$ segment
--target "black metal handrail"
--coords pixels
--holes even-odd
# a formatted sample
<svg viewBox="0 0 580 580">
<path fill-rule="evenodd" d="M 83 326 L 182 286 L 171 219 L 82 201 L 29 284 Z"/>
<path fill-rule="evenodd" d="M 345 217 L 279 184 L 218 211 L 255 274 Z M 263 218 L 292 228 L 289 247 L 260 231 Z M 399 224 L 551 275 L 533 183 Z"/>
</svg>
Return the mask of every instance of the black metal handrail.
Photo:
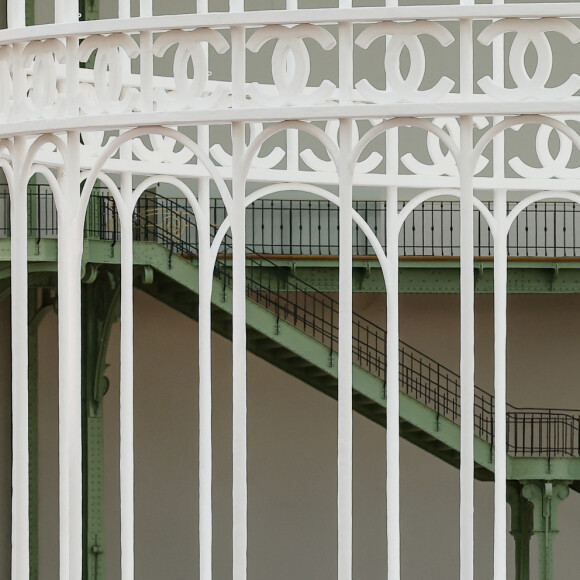
<svg viewBox="0 0 580 580">
<path fill-rule="evenodd" d="M 335 205 L 325 200 L 282 200 L 269 199 L 255 201 L 247 210 L 246 240 L 257 254 L 271 256 L 337 256 L 339 251 L 339 211 Z M 509 232 L 507 248 L 509 257 L 547 258 L 580 257 L 580 209 L 576 203 L 561 201 L 534 202 L 519 214 Z M 411 213 L 402 228 L 399 238 L 399 254 L 404 257 L 459 257 L 459 201 L 430 201 L 422 204 Z M 30 236 L 57 237 L 57 218 L 49 186 L 43 185 L 29 186 Z M 363 218 L 384 247 L 386 224 L 386 207 L 383 201 L 354 201 L 354 208 Z M 183 237 L 185 244 L 196 236 L 194 225 L 184 218 L 188 211 L 187 200 L 174 198 L 169 225 L 173 233 L 171 237 L 174 243 Z M 479 211 L 474 211 L 474 249 L 476 257 L 493 257 L 493 239 L 484 217 Z M 373 258 L 375 254 L 367 238 L 357 225 L 353 225 L 353 256 Z M 8 187 L 0 185 L 0 237 L 9 235 Z M 226 211 L 220 199 L 211 199 L 210 204 L 212 222 L 219 225 L 225 217 Z M 96 233 L 102 230 L 97 205 L 89 209 L 88 228 Z M 147 196 L 139 202 L 147 206 L 143 211 L 155 212 L 155 206 L 148 207 Z M 516 202 L 508 202 L 508 212 L 515 208 Z M 493 210 L 492 202 L 484 202 L 488 209 Z M 105 188 L 95 188 L 97 192 L 106 193 Z M 399 202 L 399 211 L 405 206 L 405 202 Z M 149 222 L 156 221 L 150 216 Z"/>
<path fill-rule="evenodd" d="M 328 347 L 329 365 L 333 365 L 338 346 L 338 302 L 257 252 L 254 247 L 247 247 L 248 260 L 252 267 L 247 268 L 247 296 L 276 314 L 277 319 L 289 322 Z M 507 423 L 508 451 L 511 455 L 580 456 L 580 412 L 551 409 L 526 409 L 508 405 Z M 399 373 L 401 390 L 435 411 L 440 416 L 460 424 L 460 378 L 458 374 L 400 340 L 399 345 Z M 196 260 L 198 241 L 194 215 L 183 201 L 147 194 L 140 199 L 134 214 L 134 240 L 157 242 L 174 253 Z M 382 380 L 386 379 L 386 330 L 353 312 L 353 362 Z M 86 237 L 108 240 L 113 244 L 119 240 L 118 217 L 113 199 L 101 192 L 92 197 L 87 216 L 85 231 Z M 492 446 L 494 439 L 494 396 L 475 386 L 475 434 Z M 231 270 L 227 258 L 231 253 L 231 242 L 226 236 L 215 269 L 215 275 L 225 289 L 231 285 Z M 56 223 L 54 216 L 30 224 L 30 236 L 40 238 L 53 233 L 52 224 Z M 0 231 L 9 233 L 8 212 L 0 213 Z M 215 214 L 216 228 L 221 221 Z"/>
</svg>

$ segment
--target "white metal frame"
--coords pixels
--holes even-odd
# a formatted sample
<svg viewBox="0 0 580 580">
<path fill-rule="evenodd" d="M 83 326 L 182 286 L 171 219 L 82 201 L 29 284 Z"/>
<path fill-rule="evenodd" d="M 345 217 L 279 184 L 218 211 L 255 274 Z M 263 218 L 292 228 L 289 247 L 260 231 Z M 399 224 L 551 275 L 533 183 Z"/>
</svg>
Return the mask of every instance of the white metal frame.
<svg viewBox="0 0 580 580">
<path fill-rule="evenodd" d="M 505 446 L 507 234 L 518 213 L 537 199 L 563 199 L 580 202 L 577 193 L 580 168 L 570 167 L 571 150 L 580 146 L 577 130 L 580 80 L 574 68 L 577 59 L 566 59 L 571 73 L 563 85 L 551 87 L 552 47 L 546 32 L 561 33 L 573 46 L 580 41 L 580 2 L 517 4 L 460 2 L 456 5 L 399 7 L 396 0 L 386 0 L 384 8 L 355 8 L 346 0 L 336 8 L 320 10 L 297 9 L 297 0 L 287 0 L 287 11 L 244 12 L 244 0 L 231 0 L 229 13 L 209 13 L 207 0 L 198 2 L 198 14 L 153 17 L 153 0 L 140 0 L 140 18 L 131 18 L 129 0 L 119 0 L 118 19 L 80 23 L 75 1 L 57 0 L 53 25 L 24 27 L 24 1 L 8 0 L 8 29 L 0 32 L 0 162 L 9 182 L 12 215 L 13 489 L 12 579 L 28 578 L 27 249 L 26 183 L 33 173 L 40 173 L 52 188 L 59 215 L 60 548 L 60 580 L 81 578 L 81 540 L 80 303 L 80 277 L 84 215 L 96 179 L 108 185 L 119 210 L 122 237 L 121 448 L 122 579 L 134 579 L 132 212 L 140 194 L 157 181 L 172 185 L 187 198 L 196 216 L 200 236 L 199 365 L 200 428 L 199 481 L 200 579 L 212 578 L 211 301 L 213 263 L 228 227 L 233 238 L 233 579 L 245 580 L 247 545 L 245 258 L 245 208 L 259 198 L 288 189 L 326 198 L 340 207 L 340 297 L 338 447 L 338 579 L 352 578 L 352 257 L 351 220 L 358 222 L 377 253 L 387 286 L 387 523 L 389 580 L 400 580 L 398 382 L 398 233 L 412 209 L 428 199 L 450 193 L 461 199 L 461 391 L 462 409 L 460 538 L 461 580 L 473 579 L 473 433 L 474 349 L 473 211 L 475 206 L 487 220 L 494 236 L 496 452 L 494 580 L 506 579 Z M 387 206 L 386 253 L 364 220 L 352 208 L 352 199 L 370 188 L 382 188 Z M 424 87 L 423 74 L 430 61 L 421 44 L 425 35 L 433 37 L 444 50 L 459 51 L 461 66 L 456 79 L 442 78 L 432 87 Z M 381 89 L 373 77 L 354 84 L 353 55 L 384 36 L 387 83 Z M 309 51 L 306 37 L 334 56 L 338 77 L 311 87 L 309 73 L 316 51 Z M 536 166 L 510 155 L 505 138 L 516 139 L 521 125 L 537 127 Z M 249 82 L 246 58 L 273 42 L 271 86 Z M 420 163 L 411 152 L 400 151 L 400 132 L 422 131 L 433 163 Z M 209 196 L 211 183 L 219 192 L 229 215 L 212 243 L 210 236 Z M 209 53 L 230 63 L 229 79 L 207 79 Z M 493 66 L 491 78 L 474 66 L 474 49 L 491 49 Z M 523 63 L 529 43 L 537 47 L 538 67 L 530 77 Z M 510 189 L 531 192 L 508 214 L 506 202 Z M 231 124 L 231 143 L 214 140 L 212 126 Z M 287 148 L 267 151 L 268 139 L 284 131 Z M 410 51 L 411 69 L 403 79 L 399 58 L 404 46 Z M 553 130 L 560 136 L 561 153 L 554 159 L 547 142 Z M 508 68 L 517 88 L 505 88 L 504 46 L 509 46 Z M 173 74 L 154 76 L 155 60 L 164 61 Z M 494 198 L 493 216 L 480 201 L 482 194 Z M 95 53 L 95 71 L 79 67 Z M 474 38 L 474 20 L 485 23 L 483 32 Z M 317 142 L 316 151 L 305 145 L 302 134 Z M 398 199 L 409 199 L 406 208 L 397 214 Z M 139 73 L 131 73 L 132 63 L 139 63 Z M 507 176 L 507 165 L 518 175 Z M 355 24 L 365 28 L 355 35 Z"/>
</svg>

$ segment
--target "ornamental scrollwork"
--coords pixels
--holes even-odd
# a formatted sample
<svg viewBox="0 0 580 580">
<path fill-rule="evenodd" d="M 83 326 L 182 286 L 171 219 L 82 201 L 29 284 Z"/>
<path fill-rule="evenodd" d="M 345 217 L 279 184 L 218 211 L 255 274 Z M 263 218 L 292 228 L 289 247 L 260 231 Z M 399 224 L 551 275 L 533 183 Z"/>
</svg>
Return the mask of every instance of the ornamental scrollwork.
<svg viewBox="0 0 580 580">
<path fill-rule="evenodd" d="M 132 144 L 133 152 L 138 159 L 145 162 L 156 163 L 172 163 L 185 165 L 194 157 L 194 153 L 190 149 L 183 147 L 176 151 L 177 144 L 176 139 L 153 133 L 148 136 L 151 144 L 151 148 L 147 147 L 143 141 L 143 138 L 133 139 Z"/>
<path fill-rule="evenodd" d="M 277 40 L 272 57 L 272 73 L 275 91 L 267 92 L 264 86 L 257 83 L 252 83 L 247 90 L 254 101 L 265 106 L 275 106 L 298 105 L 306 106 L 320 104 L 329 98 L 335 89 L 335 85 L 330 80 L 324 80 L 319 87 L 309 89 L 307 85 L 310 74 L 310 55 L 304 42 L 305 38 L 313 39 L 325 50 L 330 50 L 336 45 L 336 41 L 330 32 L 321 27 L 308 24 L 302 24 L 292 27 L 288 27 L 280 25 L 271 25 L 257 30 L 250 38 L 247 43 L 247 48 L 256 54 L 269 40 Z"/>
<path fill-rule="evenodd" d="M 265 169 L 270 169 L 275 167 L 286 157 L 286 153 L 283 148 L 276 146 L 267 154 L 263 156 L 255 155 L 252 161 L 252 166 L 256 168 Z M 213 144 L 210 149 L 210 153 L 213 159 L 220 165 L 224 167 L 232 167 L 233 163 L 232 156 L 226 152 L 221 144 Z M 250 143 L 254 141 L 263 131 L 263 123 L 249 123 L 250 139 Z"/>
<path fill-rule="evenodd" d="M 310 149 L 306 149 L 300 153 L 300 157 L 308 167 L 314 171 L 321 172 L 332 172 L 336 171 L 336 165 L 331 161 L 322 159 Z M 376 151 L 372 151 L 366 158 L 356 163 L 354 167 L 355 173 L 362 174 L 372 172 L 379 165 L 383 158 L 381 154 Z M 340 123 L 338 119 L 333 119 L 326 122 L 325 132 L 338 147 L 339 143 L 338 135 L 339 133 Z M 352 142 L 353 148 L 359 141 L 359 132 L 357 123 L 353 123 L 352 130 Z"/>
<path fill-rule="evenodd" d="M 406 153 L 401 156 L 401 161 L 406 168 L 415 175 L 432 176 L 458 176 L 459 173 L 456 161 L 450 151 L 443 152 L 441 140 L 434 132 L 426 132 L 427 151 L 432 163 L 430 164 L 421 162 L 411 153 Z M 439 118 L 434 119 L 433 124 L 447 131 L 453 141 L 459 146 L 460 140 L 460 128 L 459 121 L 453 117 Z M 475 167 L 475 174 L 479 173 L 488 165 L 489 161 L 486 157 L 480 155 Z M 474 124 L 477 129 L 482 129 L 488 126 L 489 123 L 485 117 L 474 117 Z"/>
</svg>

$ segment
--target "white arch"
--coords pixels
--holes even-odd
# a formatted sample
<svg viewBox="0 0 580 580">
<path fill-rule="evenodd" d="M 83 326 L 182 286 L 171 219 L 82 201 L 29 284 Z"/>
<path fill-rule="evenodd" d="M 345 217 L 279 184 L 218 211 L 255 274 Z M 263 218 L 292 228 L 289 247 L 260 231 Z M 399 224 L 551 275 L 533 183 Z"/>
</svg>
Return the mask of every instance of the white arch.
<svg viewBox="0 0 580 580">
<path fill-rule="evenodd" d="M 284 121 L 268 127 L 257 136 L 249 145 L 242 158 L 244 180 L 246 180 L 251 166 L 251 162 L 256 154 L 258 154 L 262 146 L 269 138 L 278 133 L 290 129 L 295 129 L 309 134 L 315 138 L 326 147 L 328 153 L 337 170 L 338 168 L 339 149 L 330 138 L 322 129 L 304 121 Z"/>
<path fill-rule="evenodd" d="M 450 188 L 448 189 L 436 189 L 425 191 L 413 197 L 403 208 L 399 213 L 398 221 L 399 233 L 401 230 L 405 221 L 415 209 L 428 200 L 445 195 L 460 198 L 460 190 Z M 497 230 L 497 223 L 495 218 L 488 208 L 484 205 L 482 201 L 474 197 L 473 202 L 475 207 L 483 216 L 494 237 Z"/>
<path fill-rule="evenodd" d="M 23 166 L 21 169 L 27 177 L 27 181 L 32 175 L 32 168 L 36 154 L 41 147 L 48 143 L 52 143 L 57 149 L 61 155 L 64 161 L 66 157 L 66 145 L 63 140 L 52 134 L 44 134 L 37 138 L 29 148 L 26 155 Z M 58 212 L 63 208 L 64 200 L 61 187 L 55 188 L 51 186 L 52 192 L 55 199 L 55 204 Z M 43 173 L 45 177 L 49 178 Z"/>
<path fill-rule="evenodd" d="M 47 181 L 53 195 L 55 206 L 58 213 L 61 209 L 61 205 L 63 198 L 61 186 L 57 178 L 51 170 L 47 166 L 33 164 L 29 173 L 28 180 L 35 174 L 41 174 Z"/>
<path fill-rule="evenodd" d="M 523 115 L 507 119 L 490 128 L 479 140 L 473 150 L 473 155 L 472 162 L 473 166 L 472 171 L 475 171 L 475 164 L 477 160 L 483 154 L 483 150 L 490 144 L 493 139 L 508 128 L 525 124 L 542 124 L 550 126 L 559 131 L 570 139 L 575 147 L 580 150 L 580 136 L 570 127 L 563 122 L 554 118 L 541 115 Z"/>
<path fill-rule="evenodd" d="M 374 139 L 382 133 L 401 126 L 406 126 L 419 128 L 434 134 L 447 146 L 457 165 L 459 164 L 459 150 L 450 135 L 441 128 L 428 121 L 421 119 L 405 117 L 400 117 L 383 121 L 371 129 L 361 138 L 351 154 L 351 162 L 353 165 L 357 162 L 365 147 Z"/>
<path fill-rule="evenodd" d="M 153 134 L 157 134 L 171 138 L 175 140 L 185 147 L 189 148 L 207 170 L 217 186 L 225 206 L 229 208 L 231 204 L 231 196 L 225 182 L 215 166 L 209 157 L 198 144 L 188 137 L 176 130 L 161 126 L 156 127 L 136 128 L 128 131 L 117 137 L 105 147 L 88 175 L 87 180 L 81 194 L 81 201 L 79 210 L 81 217 L 86 211 L 90 192 L 97 178 L 97 174 L 102 168 L 108 159 L 119 149 L 121 145 L 137 137 Z"/>
<path fill-rule="evenodd" d="M 580 195 L 569 191 L 555 192 L 547 191 L 543 191 L 531 195 L 518 203 L 508 214 L 506 224 L 506 235 L 520 213 L 521 213 L 528 207 L 534 203 L 546 200 L 561 200 L 570 201 L 580 205 Z"/>
<path fill-rule="evenodd" d="M 317 196 L 326 200 L 340 208 L 341 205 L 340 198 L 336 195 L 318 186 L 296 182 L 284 184 L 274 184 L 266 186 L 254 192 L 247 197 L 245 201 L 245 207 L 247 208 L 253 203 L 268 196 L 290 188 Z M 387 269 L 388 259 L 379 240 L 368 224 L 357 211 L 351 208 L 351 213 L 352 221 L 358 226 L 369 241 L 377 257 L 383 276 L 385 284 L 387 283 Z M 220 226 L 212 244 L 212 260 L 217 259 L 217 254 L 222 241 L 229 228 L 229 218 L 227 215 Z"/>
<path fill-rule="evenodd" d="M 179 189 L 189 203 L 195 217 L 198 228 L 202 221 L 209 216 L 204 216 L 198 201 L 191 189 L 181 180 L 173 176 L 150 176 L 141 182 L 133 191 L 131 212 L 133 211 L 141 195 L 145 192 L 147 188 L 156 183 L 164 183 L 175 186 L 178 190 Z"/>
</svg>

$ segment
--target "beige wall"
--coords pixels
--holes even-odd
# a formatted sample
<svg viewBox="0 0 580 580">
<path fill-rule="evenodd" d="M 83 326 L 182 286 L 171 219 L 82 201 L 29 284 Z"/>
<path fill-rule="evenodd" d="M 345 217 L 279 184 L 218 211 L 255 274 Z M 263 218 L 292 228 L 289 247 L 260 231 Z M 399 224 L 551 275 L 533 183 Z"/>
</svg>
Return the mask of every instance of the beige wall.
<svg viewBox="0 0 580 580">
<path fill-rule="evenodd" d="M 308 578 L 328 580 L 336 577 L 336 403 L 251 355 L 248 370 L 249 512 L 249 576 L 254 580 Z M 197 325 L 139 292 L 136 296 L 136 537 L 137 577 L 141 580 L 194 578 L 197 559 L 197 423 L 196 380 Z M 580 342 L 576 329 L 580 327 L 580 297 L 514 296 L 510 298 L 510 400 L 531 404 L 573 404 L 578 400 L 575 382 L 577 371 L 573 350 Z M 404 579 L 448 580 L 458 574 L 458 472 L 402 441 L 402 543 Z M 355 578 L 384 578 L 385 567 L 384 430 L 357 416 L 355 422 Z M 231 367 L 230 342 L 214 337 L 214 420 L 215 578 L 228 578 L 231 573 Z M 56 384 L 55 317 L 51 314 L 43 325 L 41 449 L 43 456 L 40 475 L 43 486 L 41 501 L 43 579 L 57 579 L 56 414 Z M 458 366 L 458 296 L 401 296 L 402 337 L 453 368 Z M 106 462 L 108 579 L 119 579 L 118 462 L 118 330 L 116 326 L 110 349 L 112 387 L 106 401 Z M 476 484 L 476 578 L 490 578 L 492 557 L 492 485 Z M 571 496 L 561 513 L 561 533 L 557 546 L 556 578 L 573 578 L 578 561 L 575 538 L 580 520 L 580 496 Z M 477 300 L 478 384 L 491 385 L 491 297 L 481 295 Z M 380 322 L 384 319 L 383 296 L 358 295 L 355 300 L 358 311 Z"/>
<path fill-rule="evenodd" d="M 249 512 L 249 576 L 254 580 L 329 579 L 336 578 L 336 403 L 251 355 L 248 370 Z M 141 580 L 195 578 L 197 555 L 197 413 L 196 324 L 138 292 L 136 296 L 136 535 L 137 577 Z M 509 303 L 509 400 L 522 404 L 578 405 L 576 350 L 580 344 L 580 296 L 511 296 Z M 414 447 L 402 441 L 402 547 L 404 579 L 448 580 L 458 574 L 458 472 Z M 384 430 L 357 416 L 355 420 L 355 578 L 371 579 L 385 577 Z M 51 313 L 41 327 L 40 503 L 42 580 L 58 579 L 57 506 L 57 378 L 56 317 Z M 228 578 L 231 573 L 231 367 L 230 342 L 214 337 L 214 420 L 215 578 Z M 453 368 L 458 364 L 458 297 L 453 295 L 401 295 L 401 334 L 404 339 Z M 106 463 L 108 580 L 119 579 L 118 460 L 118 325 L 114 332 L 109 354 L 112 385 L 106 400 Z M 561 533 L 556 546 L 556 578 L 573 578 L 580 563 L 575 540 L 580 522 L 580 496 L 573 494 L 561 511 Z M 476 578 L 491 577 L 492 547 L 492 485 L 476 483 Z M 0 348 L 0 457 L 3 473 L 9 473 L 9 352 L 7 342 L 9 310 L 5 302 L 0 309 L 2 329 Z M 491 383 L 492 297 L 478 296 L 476 302 L 478 383 L 487 388 Z M 356 295 L 356 310 L 380 322 L 384 319 L 383 296 Z M 9 524 L 0 529 L 0 577 L 7 577 Z M 0 521 L 9 522 L 10 483 L 5 477 L 0 492 Z"/>
</svg>

